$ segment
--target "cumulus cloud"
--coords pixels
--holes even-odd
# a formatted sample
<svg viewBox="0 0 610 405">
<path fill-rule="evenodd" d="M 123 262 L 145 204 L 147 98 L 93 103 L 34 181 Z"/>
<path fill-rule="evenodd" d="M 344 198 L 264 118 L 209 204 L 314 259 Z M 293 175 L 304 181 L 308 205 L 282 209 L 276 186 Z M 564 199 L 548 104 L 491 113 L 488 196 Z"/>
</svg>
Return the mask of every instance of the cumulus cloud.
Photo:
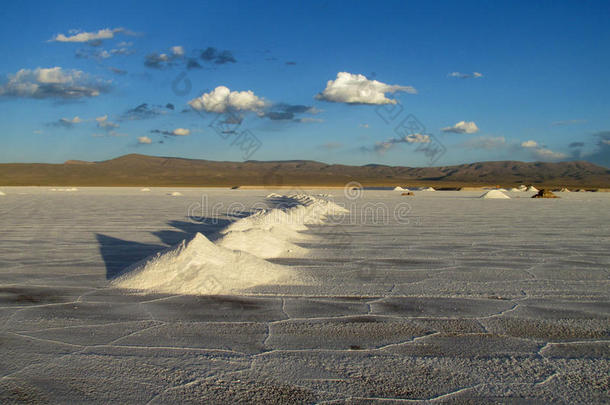
<svg viewBox="0 0 610 405">
<path fill-rule="evenodd" d="M 230 91 L 230 89 L 224 86 L 218 86 L 213 91 L 203 94 L 199 97 L 189 101 L 189 105 L 194 109 L 200 111 L 204 110 L 208 112 L 223 113 L 229 110 L 237 111 L 241 110 L 246 111 L 259 111 L 265 107 L 266 103 L 263 99 L 256 96 L 251 90 L 245 91 Z"/>
<path fill-rule="evenodd" d="M 478 132 L 479 129 L 473 120 L 472 122 L 461 121 L 452 126 L 443 128 L 442 131 L 447 133 L 470 134 Z"/>
<path fill-rule="evenodd" d="M 151 144 L 152 142 L 151 138 L 150 138 L 146 136 L 141 136 L 137 138 L 139 144 Z"/>
<path fill-rule="evenodd" d="M 94 79 L 82 71 L 76 70 L 65 70 L 60 67 L 51 68 L 21 69 L 16 73 L 8 76 L 8 80 L 4 85 L 0 86 L 0 96 L 10 97 L 31 98 L 41 99 L 48 98 L 76 99 L 87 97 L 96 97 L 101 93 L 109 91 L 110 87 L 110 81 L 104 81 L 100 79 Z"/>
<path fill-rule="evenodd" d="M 316 95 L 315 99 L 331 102 L 337 102 L 351 104 L 366 104 L 370 105 L 391 104 L 396 104 L 398 100 L 386 98 L 386 93 L 393 94 L 397 92 L 404 92 L 414 94 L 417 92 L 412 86 L 390 85 L 374 80 L 367 79 L 364 75 L 345 72 L 339 72 L 335 80 L 329 80 L 323 92 Z"/>
<path fill-rule="evenodd" d="M 67 35 L 62 34 L 58 34 L 50 40 L 52 41 L 59 42 L 66 42 L 81 43 L 93 41 L 98 41 L 106 39 L 113 39 L 116 33 L 129 33 L 123 28 L 115 28 L 113 29 L 107 28 L 101 29 L 96 32 L 86 32 L 72 31 Z"/>
<path fill-rule="evenodd" d="M 507 143 L 505 138 L 501 136 L 499 137 L 480 136 L 468 140 L 462 143 L 461 146 L 470 149 L 489 150 L 493 150 L 505 147 Z"/>
<path fill-rule="evenodd" d="M 453 72 L 447 75 L 450 77 L 458 78 L 462 79 L 479 78 L 483 77 L 484 76 L 480 73 L 479 72 L 465 73 L 457 72 Z"/>
<path fill-rule="evenodd" d="M 521 143 L 521 146 L 524 148 L 534 148 L 538 147 L 538 143 L 537 142 L 532 140 L 528 140 Z"/>
</svg>

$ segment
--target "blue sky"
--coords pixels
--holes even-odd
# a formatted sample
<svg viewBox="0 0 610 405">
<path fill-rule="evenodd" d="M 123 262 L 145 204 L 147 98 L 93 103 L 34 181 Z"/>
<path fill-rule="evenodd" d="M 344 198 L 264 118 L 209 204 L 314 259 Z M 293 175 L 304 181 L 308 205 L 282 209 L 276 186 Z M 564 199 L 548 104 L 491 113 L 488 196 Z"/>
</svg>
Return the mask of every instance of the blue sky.
<svg viewBox="0 0 610 405">
<path fill-rule="evenodd" d="M 5 5 L 1 18 L 0 109 L 0 162 L 60 162 L 70 159 L 103 160 L 130 153 L 231 161 L 310 159 L 331 163 L 362 164 L 373 163 L 412 166 L 445 165 L 490 160 L 558 161 L 579 159 L 610 166 L 610 5 L 607 1 L 571 2 L 379 2 L 286 1 L 278 2 L 144 2 L 106 1 L 100 2 L 15 2 Z"/>
</svg>

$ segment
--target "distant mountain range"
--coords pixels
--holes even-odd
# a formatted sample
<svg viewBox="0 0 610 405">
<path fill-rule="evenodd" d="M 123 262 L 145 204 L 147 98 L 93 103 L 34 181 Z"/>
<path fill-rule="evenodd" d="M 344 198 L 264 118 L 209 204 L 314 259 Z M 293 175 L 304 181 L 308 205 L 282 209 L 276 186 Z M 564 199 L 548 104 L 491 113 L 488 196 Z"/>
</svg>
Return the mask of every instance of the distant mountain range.
<svg viewBox="0 0 610 405">
<path fill-rule="evenodd" d="M 0 164 L 0 185 L 5 186 L 227 186 L 342 186 L 351 181 L 356 181 L 365 186 L 409 186 L 430 185 L 434 187 L 489 186 L 498 185 L 506 187 L 521 184 L 553 187 L 610 188 L 610 170 L 588 162 L 578 161 L 552 163 L 508 161 L 483 162 L 450 166 L 416 168 L 412 167 L 377 165 L 352 166 L 335 164 L 327 164 L 315 161 L 260 161 L 226 162 L 131 154 L 110 160 L 98 162 L 68 161 L 62 164 L 24 164 L 20 163 Z"/>
</svg>

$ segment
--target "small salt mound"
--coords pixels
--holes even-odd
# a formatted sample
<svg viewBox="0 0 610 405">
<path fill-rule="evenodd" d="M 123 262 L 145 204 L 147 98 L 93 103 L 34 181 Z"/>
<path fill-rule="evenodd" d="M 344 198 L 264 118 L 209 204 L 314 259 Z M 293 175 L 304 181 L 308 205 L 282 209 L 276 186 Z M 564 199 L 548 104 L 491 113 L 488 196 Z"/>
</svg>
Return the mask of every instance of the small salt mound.
<svg viewBox="0 0 610 405">
<path fill-rule="evenodd" d="M 537 192 L 540 191 L 533 186 L 529 186 L 526 191 L 529 192 Z"/>
<path fill-rule="evenodd" d="M 419 190 L 421 191 L 436 191 L 435 189 L 431 187 L 426 187 L 428 188 L 423 188 Z"/>
<path fill-rule="evenodd" d="M 487 199 L 510 199 L 510 197 L 504 194 L 502 191 L 498 190 L 491 190 L 480 196 L 480 198 Z"/>
<path fill-rule="evenodd" d="M 161 293 L 184 294 L 229 294 L 259 285 L 270 284 L 300 284 L 299 279 L 286 267 L 274 264 L 245 252 L 235 251 L 216 245 L 198 232 L 193 240 L 187 243 L 183 241 L 180 245 L 163 253 L 135 264 L 126 269 L 123 275 L 112 281 L 112 285 L 119 288 L 138 290 L 144 290 Z"/>
<path fill-rule="evenodd" d="M 139 191 L 144 192 L 149 192 L 152 191 L 148 188 L 143 188 Z"/>
<path fill-rule="evenodd" d="M 518 188 L 512 188 L 507 191 L 511 192 L 522 192 L 522 190 Z"/>
<path fill-rule="evenodd" d="M 570 192 L 570 190 L 566 188 L 563 188 L 559 191 L 562 192 Z"/>
<path fill-rule="evenodd" d="M 397 191 L 405 191 L 405 189 L 399 186 L 397 186 L 392 190 Z"/>
<path fill-rule="evenodd" d="M 0 191 L 0 196 L 5 196 L 6 194 L 4 192 Z"/>
<path fill-rule="evenodd" d="M 518 188 L 520 189 L 518 190 L 525 191 L 527 190 L 527 186 L 523 185 L 520 185 Z"/>
<path fill-rule="evenodd" d="M 278 198 L 282 197 L 282 195 L 274 193 L 271 193 L 266 196 L 267 199 L 274 198 Z"/>
<path fill-rule="evenodd" d="M 167 195 L 174 196 L 182 196 L 182 193 L 176 191 L 174 192 L 173 192 Z"/>
</svg>

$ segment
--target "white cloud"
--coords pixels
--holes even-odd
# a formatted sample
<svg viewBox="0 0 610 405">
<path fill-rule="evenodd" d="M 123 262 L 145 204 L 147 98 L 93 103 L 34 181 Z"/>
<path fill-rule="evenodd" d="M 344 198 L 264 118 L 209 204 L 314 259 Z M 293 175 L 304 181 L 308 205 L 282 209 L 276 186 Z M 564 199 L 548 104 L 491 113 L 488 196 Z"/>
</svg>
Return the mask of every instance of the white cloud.
<svg viewBox="0 0 610 405">
<path fill-rule="evenodd" d="M 413 94 L 418 92 L 411 86 L 390 85 L 374 80 L 369 80 L 363 75 L 344 72 L 339 72 L 335 80 L 329 80 L 323 92 L 316 95 L 316 99 L 332 102 L 336 102 L 352 104 L 367 104 L 371 105 L 390 104 L 396 104 L 398 100 L 386 98 L 386 93 L 406 92 Z"/>
<path fill-rule="evenodd" d="M 425 135 L 417 133 L 415 134 L 410 134 L 406 136 L 403 138 L 405 142 L 410 143 L 429 143 L 430 139 L 429 135 Z"/>
<path fill-rule="evenodd" d="M 60 67 L 51 68 L 21 69 L 17 73 L 8 76 L 8 82 L 0 87 L 0 96 L 31 98 L 56 98 L 73 99 L 85 97 L 96 97 L 102 92 L 108 91 L 110 86 L 110 81 L 95 80 L 91 79 L 86 73 L 78 70 L 65 70 Z"/>
<path fill-rule="evenodd" d="M 138 143 L 141 144 L 151 144 L 152 142 L 151 138 L 150 138 L 146 136 L 140 136 L 142 137 L 138 137 Z"/>
<path fill-rule="evenodd" d="M 69 119 L 65 118 L 61 118 L 61 121 L 68 123 L 73 124 L 81 123 L 83 121 L 77 116 L 73 117 L 75 118 Z"/>
<path fill-rule="evenodd" d="M 98 128 L 104 129 L 108 131 L 110 131 L 115 128 L 119 128 L 119 124 L 109 121 L 108 120 L 108 115 L 103 115 L 105 116 L 97 117 L 96 119 Z"/>
<path fill-rule="evenodd" d="M 171 51 L 173 55 L 181 57 L 182 56 L 184 56 L 185 52 L 183 47 L 181 46 L 174 46 L 170 48 L 170 52 Z"/>
<path fill-rule="evenodd" d="M 266 103 L 263 99 L 256 96 L 251 90 L 245 91 L 230 91 L 230 89 L 224 86 L 217 86 L 212 92 L 203 94 L 199 97 L 189 101 L 189 105 L 196 110 L 204 110 L 209 112 L 222 113 L 228 110 L 258 111 L 265 107 Z"/>
<path fill-rule="evenodd" d="M 551 150 L 533 140 L 529 140 L 521 143 L 520 146 L 523 149 L 529 151 L 529 153 L 537 159 L 546 160 L 557 160 L 564 159 L 568 157 L 568 155 L 564 153 Z"/>
<path fill-rule="evenodd" d="M 456 72 L 452 72 L 447 76 L 463 79 L 476 78 L 480 78 L 484 76 L 479 72 L 466 73 Z"/>
<path fill-rule="evenodd" d="M 524 148 L 534 148 L 538 147 L 538 143 L 537 142 L 532 140 L 528 140 L 521 143 L 521 146 Z"/>
<path fill-rule="evenodd" d="M 106 29 L 101 29 L 96 32 L 79 32 L 69 36 L 63 34 L 59 34 L 54 37 L 51 41 L 60 42 L 71 42 L 80 43 L 99 40 L 108 39 L 112 39 L 116 33 L 122 32 L 125 30 L 122 28 L 117 28 L 113 29 L 105 28 Z"/>
<path fill-rule="evenodd" d="M 359 127 L 364 128 L 369 128 L 369 124 L 365 123 L 361 124 L 359 124 Z"/>
<path fill-rule="evenodd" d="M 189 135 L 191 131 L 189 129 L 181 128 L 177 128 L 171 133 L 176 136 L 187 136 Z"/>
<path fill-rule="evenodd" d="M 568 155 L 564 153 L 552 151 L 552 150 L 544 148 L 536 148 L 533 152 L 536 157 L 545 160 L 557 160 L 564 159 L 568 157 Z"/>
<path fill-rule="evenodd" d="M 469 122 L 461 121 L 450 127 L 446 127 L 442 129 L 443 132 L 458 133 L 465 133 L 470 134 L 478 132 L 479 128 L 477 126 L 473 121 Z"/>
</svg>

